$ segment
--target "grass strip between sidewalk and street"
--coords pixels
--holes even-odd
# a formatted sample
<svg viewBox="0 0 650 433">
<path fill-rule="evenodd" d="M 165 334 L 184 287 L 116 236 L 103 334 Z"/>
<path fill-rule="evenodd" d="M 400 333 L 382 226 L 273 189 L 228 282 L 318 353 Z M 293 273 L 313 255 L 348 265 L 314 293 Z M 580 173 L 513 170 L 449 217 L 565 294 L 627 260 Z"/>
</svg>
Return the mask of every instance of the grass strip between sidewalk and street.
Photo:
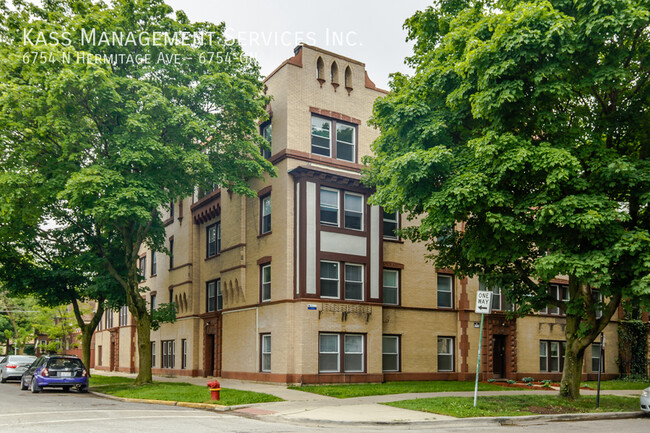
<svg viewBox="0 0 650 433">
<path fill-rule="evenodd" d="M 650 382 L 644 381 L 640 381 L 620 379 L 613 379 L 615 380 L 601 381 L 601 390 L 641 390 L 650 387 Z M 597 381 L 590 381 L 582 383 L 582 386 L 587 386 L 593 389 L 597 389 Z"/>
<path fill-rule="evenodd" d="M 291 389 L 313 393 L 338 398 L 348 398 L 379 395 L 410 393 L 439 392 L 470 391 L 474 391 L 475 382 L 465 381 L 409 381 L 405 382 L 390 382 L 370 384 L 311 385 L 288 387 Z M 522 391 L 527 389 L 517 388 L 509 388 L 491 384 L 479 383 L 479 391 Z"/>
<path fill-rule="evenodd" d="M 639 398 L 606 395 L 600 397 L 600 410 L 595 410 L 596 396 L 584 396 L 574 401 L 569 401 L 556 395 L 511 395 L 505 396 L 478 397 L 477 408 L 473 408 L 473 397 L 443 397 L 397 401 L 383 404 L 395 407 L 413 410 L 428 412 L 460 418 L 477 417 L 517 416 L 547 414 L 584 413 L 589 412 L 630 412 L 639 410 Z"/>
<path fill-rule="evenodd" d="M 210 400 L 210 391 L 207 387 L 177 382 L 154 382 L 150 384 L 139 386 L 133 386 L 134 379 L 115 376 L 103 376 L 93 375 L 90 380 L 90 386 L 92 390 L 102 393 L 124 398 L 172 401 L 195 403 L 204 403 L 227 406 L 282 401 L 281 398 L 269 394 L 222 388 L 219 401 Z"/>
</svg>

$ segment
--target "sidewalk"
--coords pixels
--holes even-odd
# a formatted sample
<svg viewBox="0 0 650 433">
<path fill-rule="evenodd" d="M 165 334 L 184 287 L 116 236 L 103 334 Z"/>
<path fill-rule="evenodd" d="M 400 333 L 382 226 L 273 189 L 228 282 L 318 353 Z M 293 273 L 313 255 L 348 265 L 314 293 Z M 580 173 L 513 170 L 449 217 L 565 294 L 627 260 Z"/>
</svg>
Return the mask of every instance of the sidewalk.
<svg viewBox="0 0 650 433">
<path fill-rule="evenodd" d="M 580 419 L 623 418 L 637 417 L 640 413 L 601 413 L 549 415 L 503 418 L 470 418 L 460 419 L 448 416 L 386 406 L 380 403 L 421 398 L 450 397 L 472 397 L 474 392 L 445 392 L 394 394 L 341 399 L 295 390 L 288 389 L 282 385 L 227 379 L 219 379 L 222 388 L 228 388 L 272 394 L 286 401 L 278 402 L 253 404 L 246 407 L 234 408 L 232 412 L 265 420 L 318 423 L 316 424 L 337 423 L 378 424 L 428 423 L 434 421 L 445 423 L 449 422 L 471 424 L 479 423 L 486 424 L 498 424 L 511 423 L 515 420 L 528 421 L 550 419 L 575 420 Z M 549 394 L 556 392 L 541 390 L 524 390 L 520 391 L 480 391 L 479 396 Z M 155 381 L 183 382 L 204 386 L 211 378 L 154 376 Z M 613 390 L 601 391 L 601 395 L 640 396 L 642 390 Z M 97 371 L 92 370 L 91 374 L 135 377 L 135 374 Z M 582 395 L 595 395 L 596 391 L 581 390 Z"/>
</svg>

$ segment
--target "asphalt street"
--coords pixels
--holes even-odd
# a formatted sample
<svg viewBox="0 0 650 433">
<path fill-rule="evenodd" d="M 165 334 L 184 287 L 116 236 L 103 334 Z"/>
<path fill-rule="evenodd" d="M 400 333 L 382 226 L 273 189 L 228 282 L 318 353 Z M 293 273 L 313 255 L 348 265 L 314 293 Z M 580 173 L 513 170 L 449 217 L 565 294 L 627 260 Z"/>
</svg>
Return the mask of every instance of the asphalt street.
<svg viewBox="0 0 650 433">
<path fill-rule="evenodd" d="M 91 395 L 74 392 L 65 393 L 60 390 L 44 390 L 36 395 L 26 391 L 20 391 L 18 381 L 0 384 L 0 432 L 127 432 L 131 431 L 165 433 L 189 432 L 193 433 L 214 432 L 378 432 L 423 431 L 454 432 L 472 431 L 501 433 L 518 432 L 546 432 L 550 431 L 604 433 L 619 431 L 628 433 L 647 432 L 650 427 L 650 418 L 623 420 L 542 423 L 519 426 L 498 426 L 487 424 L 483 425 L 469 422 L 456 424 L 370 425 L 346 424 L 304 425 L 262 420 L 226 413 L 200 410 L 171 406 L 120 402 Z"/>
</svg>

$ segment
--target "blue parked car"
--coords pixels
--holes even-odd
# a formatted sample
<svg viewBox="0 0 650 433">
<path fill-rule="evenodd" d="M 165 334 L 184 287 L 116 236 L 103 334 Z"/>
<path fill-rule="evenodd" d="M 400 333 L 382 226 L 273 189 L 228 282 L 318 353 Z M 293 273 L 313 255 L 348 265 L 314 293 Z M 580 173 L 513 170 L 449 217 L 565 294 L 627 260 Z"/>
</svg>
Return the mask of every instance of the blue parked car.
<svg viewBox="0 0 650 433">
<path fill-rule="evenodd" d="M 88 392 L 89 376 L 88 371 L 78 357 L 71 355 L 44 355 L 35 360 L 29 368 L 23 374 L 21 378 L 21 390 L 25 390 L 29 389 L 33 393 L 38 393 L 43 387 L 58 387 L 67 392 L 73 387 L 82 392 Z"/>
</svg>

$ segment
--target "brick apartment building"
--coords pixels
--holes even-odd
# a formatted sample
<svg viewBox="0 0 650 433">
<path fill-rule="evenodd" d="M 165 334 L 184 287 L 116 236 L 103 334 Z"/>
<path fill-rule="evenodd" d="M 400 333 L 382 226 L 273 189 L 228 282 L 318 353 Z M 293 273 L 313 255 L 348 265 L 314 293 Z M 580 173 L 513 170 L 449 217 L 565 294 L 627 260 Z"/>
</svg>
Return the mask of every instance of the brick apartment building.
<svg viewBox="0 0 650 433">
<path fill-rule="evenodd" d="M 259 131 L 273 143 L 269 156 L 279 176 L 251 182 L 257 198 L 240 197 L 226 190 L 200 191 L 174 204 L 166 216 L 168 246 L 173 256 L 142 249 L 140 264 L 149 303 L 176 302 L 179 320 L 151 332 L 154 374 L 207 376 L 293 383 L 377 382 L 388 380 L 443 379 L 472 379 L 475 371 L 480 316 L 473 312 L 478 279 L 459 279 L 446 270 L 435 270 L 425 261 L 426 247 L 397 237 L 394 230 L 407 222 L 400 214 L 387 214 L 367 202 L 372 191 L 360 183 L 361 157 L 370 154 L 370 146 L 379 132 L 367 125 L 375 99 L 387 93 L 373 85 L 363 63 L 305 44 L 265 79 L 265 91 L 274 98 L 268 108 L 271 120 L 261 125 Z M 560 378 L 563 359 L 564 320 L 559 310 L 551 307 L 542 313 L 508 321 L 504 301 L 497 288 L 482 340 L 483 378 Z M 96 369 L 137 371 L 136 332 L 126 308 L 105 316 L 94 344 Z M 617 338 L 615 322 L 606 328 L 605 376 L 616 376 Z M 584 370 L 586 377 L 596 375 L 598 346 L 586 350 Z M 566 294 L 565 281 L 560 279 L 552 289 L 559 298 Z"/>
</svg>

